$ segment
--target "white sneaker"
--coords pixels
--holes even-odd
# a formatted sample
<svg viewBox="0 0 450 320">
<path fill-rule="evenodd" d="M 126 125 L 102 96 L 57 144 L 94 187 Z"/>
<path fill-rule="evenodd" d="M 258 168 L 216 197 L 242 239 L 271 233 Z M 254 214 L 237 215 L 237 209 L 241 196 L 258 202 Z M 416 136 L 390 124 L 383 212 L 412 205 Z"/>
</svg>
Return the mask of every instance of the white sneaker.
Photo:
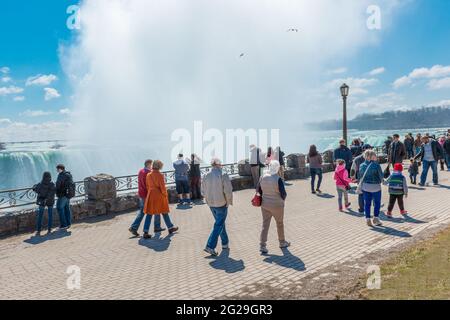
<svg viewBox="0 0 450 320">
<path fill-rule="evenodd" d="M 215 250 L 207 247 L 203 250 L 212 256 L 217 256 L 218 254 Z"/>
<path fill-rule="evenodd" d="M 260 245 L 260 251 L 262 254 L 266 254 L 268 253 L 268 249 L 267 249 L 266 245 Z"/>
<path fill-rule="evenodd" d="M 280 246 L 278 247 L 282 248 L 286 248 L 290 246 L 291 244 L 290 242 L 286 241 L 280 241 Z"/>
<path fill-rule="evenodd" d="M 373 227 L 373 226 L 372 222 L 370 218 L 368 218 L 367 217 L 366 222 L 369 227 Z"/>
<path fill-rule="evenodd" d="M 376 226 L 382 226 L 382 224 L 380 220 L 378 219 L 380 218 L 375 217 L 373 220 L 373 224 Z"/>
</svg>

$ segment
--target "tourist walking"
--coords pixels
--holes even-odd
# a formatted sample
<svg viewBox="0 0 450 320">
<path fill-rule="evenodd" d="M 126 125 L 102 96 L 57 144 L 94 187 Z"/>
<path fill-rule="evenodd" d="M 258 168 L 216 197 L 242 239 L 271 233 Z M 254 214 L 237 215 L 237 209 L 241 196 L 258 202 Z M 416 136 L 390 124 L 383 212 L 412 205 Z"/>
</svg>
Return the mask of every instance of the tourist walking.
<svg viewBox="0 0 450 320">
<path fill-rule="evenodd" d="M 350 148 L 352 155 L 353 159 L 362 154 L 362 145 L 359 138 L 357 138 L 352 141 L 352 146 L 351 144 Z"/>
<path fill-rule="evenodd" d="M 381 203 L 381 199 L 382 193 L 381 188 L 381 184 L 383 180 L 383 173 L 381 167 L 377 161 L 377 156 L 375 152 L 371 150 L 366 150 L 365 155 L 366 160 L 360 167 L 360 174 L 361 178 L 359 181 L 358 191 L 363 193 L 364 198 L 366 222 L 368 226 L 381 226 L 382 224 L 379 218 Z M 374 217 L 371 221 L 371 213 L 372 201 L 374 204 Z"/>
<path fill-rule="evenodd" d="M 353 160 L 353 164 L 352 164 L 350 176 L 352 180 L 356 182 L 361 178 L 360 173 L 360 168 L 361 164 L 365 162 L 365 154 L 364 152 L 367 150 L 372 150 L 373 148 L 370 144 L 366 144 L 362 146 L 363 153 L 357 157 Z M 364 197 L 362 193 L 358 195 L 358 203 L 359 207 L 358 209 L 359 213 L 364 213 L 365 209 L 364 208 Z"/>
<path fill-rule="evenodd" d="M 447 165 L 447 170 L 450 171 L 450 134 L 448 134 L 445 142 L 443 148 L 444 153 Z"/>
<path fill-rule="evenodd" d="M 389 137 L 388 135 L 387 140 L 384 141 L 383 150 L 384 153 L 387 154 L 389 153 L 391 143 L 392 143 L 393 138 L 390 135 Z"/>
<path fill-rule="evenodd" d="M 307 157 L 307 162 L 309 165 L 310 172 L 311 178 L 311 190 L 312 194 L 321 193 L 321 189 L 320 189 L 322 181 L 323 175 L 323 166 L 322 168 L 323 160 L 321 154 L 317 151 L 317 147 L 315 145 L 311 145 Z M 317 186 L 315 186 L 315 182 L 317 176 L 318 179 Z"/>
<path fill-rule="evenodd" d="M 423 165 L 421 177 L 419 185 L 421 186 L 425 186 L 426 181 L 429 169 L 431 167 L 433 174 L 433 184 L 438 186 L 438 176 L 437 163 L 443 155 L 443 151 L 440 145 L 436 140 L 432 139 L 428 136 L 422 136 L 422 144 L 421 148 L 419 152 L 414 159 L 420 159 Z"/>
<path fill-rule="evenodd" d="M 139 209 L 136 217 L 129 229 L 130 233 L 137 237 L 139 236 L 138 230 L 143 219 L 145 215 L 144 212 L 144 207 L 148 192 L 147 191 L 147 184 L 146 180 L 148 173 L 150 173 L 152 169 L 153 160 L 149 159 L 144 162 L 144 168 L 139 171 L 138 176 L 138 189 L 139 205 Z M 165 228 L 161 228 L 161 223 L 160 216 L 158 215 L 155 217 L 154 230 L 155 233 L 161 232 L 165 230 Z"/>
<path fill-rule="evenodd" d="M 279 248 L 286 248 L 290 246 L 290 242 L 286 241 L 284 230 L 284 212 L 285 200 L 287 196 L 283 180 L 279 177 L 278 173 L 280 165 L 278 161 L 274 160 L 269 164 L 268 170 L 260 180 L 257 191 L 262 197 L 261 209 L 262 213 L 262 229 L 260 239 L 260 251 L 263 255 L 268 253 L 267 244 L 268 234 L 272 218 L 274 218 L 276 222 L 279 244 Z"/>
<path fill-rule="evenodd" d="M 64 164 L 60 164 L 56 167 L 58 174 L 56 182 L 56 191 L 57 201 L 56 205 L 59 216 L 60 222 L 60 229 L 67 229 L 71 227 L 71 219 L 70 199 L 75 196 L 75 185 L 73 181 L 73 178 L 70 172 L 66 171 Z"/>
<path fill-rule="evenodd" d="M 338 159 L 337 164 L 334 175 L 334 178 L 338 195 L 338 201 L 339 211 L 343 213 L 343 205 L 342 201 L 344 197 L 345 202 L 344 204 L 346 209 L 350 208 L 351 203 L 349 201 L 348 196 L 348 192 L 350 189 L 350 182 L 352 181 L 349 177 L 348 173 L 346 169 L 345 162 L 344 160 Z"/>
<path fill-rule="evenodd" d="M 211 211 L 215 221 L 212 232 L 209 237 L 204 251 L 213 256 L 218 256 L 216 249 L 219 236 L 221 239 L 222 249 L 225 250 L 229 249 L 229 240 L 226 229 L 226 221 L 229 206 L 233 205 L 233 200 L 232 185 L 229 176 L 222 171 L 222 162 L 217 158 L 211 159 L 212 170 L 206 174 L 203 180 L 203 192 L 205 200 Z"/>
<path fill-rule="evenodd" d="M 163 163 L 159 160 L 155 160 L 152 165 L 152 170 L 147 174 L 146 179 L 147 195 L 144 207 L 144 212 L 146 215 L 144 225 L 144 239 L 149 239 L 152 237 L 149 233 L 152 217 L 155 216 L 155 230 L 157 227 L 157 217 L 161 215 L 163 218 L 169 233 L 172 234 L 180 229 L 174 226 L 169 215 L 170 210 L 169 207 L 168 195 L 163 174 L 160 172 L 163 167 Z"/>
<path fill-rule="evenodd" d="M 346 168 L 350 176 L 350 172 L 352 164 L 352 160 L 353 158 L 352 153 L 348 147 L 346 145 L 346 141 L 342 138 L 339 142 L 339 147 L 333 151 L 333 160 L 336 164 L 337 159 L 346 161 Z"/>
<path fill-rule="evenodd" d="M 412 137 L 412 133 L 408 133 L 405 137 L 404 142 L 403 141 L 406 151 L 406 157 L 409 159 L 413 157 L 414 155 L 414 138 Z"/>
<path fill-rule="evenodd" d="M 402 163 L 406 156 L 406 152 L 405 145 L 400 141 L 400 137 L 398 134 L 394 134 L 392 143 L 390 145 L 388 156 L 388 162 L 393 165 L 397 163 Z"/>
<path fill-rule="evenodd" d="M 399 163 L 394 165 L 394 171 L 387 180 L 389 188 L 389 202 L 388 209 L 386 215 L 388 218 L 392 218 L 392 211 L 396 202 L 398 202 L 398 207 L 399 205 L 401 215 L 406 216 L 407 212 L 404 207 L 404 197 L 407 198 L 408 194 L 408 189 L 407 182 L 403 174 L 403 165 Z"/>
<path fill-rule="evenodd" d="M 192 154 L 191 157 L 190 162 L 190 166 L 189 175 L 191 191 L 192 195 L 191 199 L 194 200 L 200 200 L 202 199 L 201 188 L 201 173 L 200 166 L 201 160 L 196 154 Z"/>
<path fill-rule="evenodd" d="M 258 184 L 260 178 L 261 172 L 261 167 L 264 167 L 264 165 L 261 161 L 261 149 L 253 144 L 251 145 L 250 146 L 250 160 L 251 172 L 253 180 L 254 186 L 256 188 Z"/>
<path fill-rule="evenodd" d="M 32 189 L 36 194 L 36 203 L 38 206 L 37 216 L 36 231 L 36 236 L 41 236 L 42 222 L 45 208 L 47 208 L 48 217 L 48 221 L 47 234 L 50 234 L 52 232 L 53 212 L 53 207 L 55 202 L 56 186 L 52 181 L 51 172 L 44 172 L 41 182 L 35 185 Z"/>
<path fill-rule="evenodd" d="M 419 172 L 419 169 L 418 162 L 413 158 L 410 159 L 410 164 L 408 170 L 409 175 L 411 184 L 417 185 L 417 176 Z"/>
<path fill-rule="evenodd" d="M 179 204 L 181 205 L 185 204 L 190 205 L 192 202 L 190 198 L 190 194 L 189 179 L 188 175 L 189 171 L 189 165 L 184 159 L 183 154 L 179 154 L 177 160 L 173 163 L 173 167 L 175 170 L 175 177 L 176 189 L 179 199 Z"/>
<path fill-rule="evenodd" d="M 444 152 L 442 152 L 442 155 L 439 161 L 440 161 L 440 167 L 441 171 L 444 171 L 445 169 L 444 165 L 446 164 L 444 145 L 446 140 L 445 136 L 441 136 L 438 141 L 441 147 Z"/>
<path fill-rule="evenodd" d="M 416 137 L 414 141 L 414 147 L 415 155 L 419 154 L 422 144 L 422 137 L 420 133 L 419 132 L 416 136 Z"/>
</svg>

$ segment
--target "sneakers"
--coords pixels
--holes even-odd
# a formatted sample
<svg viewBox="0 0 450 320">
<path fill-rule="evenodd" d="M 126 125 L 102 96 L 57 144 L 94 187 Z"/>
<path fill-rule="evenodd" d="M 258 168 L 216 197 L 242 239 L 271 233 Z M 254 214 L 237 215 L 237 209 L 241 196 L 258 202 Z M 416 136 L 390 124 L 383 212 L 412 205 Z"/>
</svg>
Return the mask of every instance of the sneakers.
<svg viewBox="0 0 450 320">
<path fill-rule="evenodd" d="M 172 234 L 178 231 L 180 229 L 177 227 L 173 227 L 169 229 L 169 234 Z"/>
<path fill-rule="evenodd" d="M 375 217 L 373 220 L 373 224 L 376 226 L 382 226 L 382 224 L 380 220 L 378 219 L 380 218 Z"/>
<path fill-rule="evenodd" d="M 386 212 L 386 216 L 389 218 L 392 218 L 392 212 L 388 212 L 390 211 Z"/>
<path fill-rule="evenodd" d="M 129 230 L 129 231 L 133 236 L 138 237 L 139 235 L 139 233 L 137 232 L 138 231 L 130 227 L 128 230 Z"/>
<path fill-rule="evenodd" d="M 207 246 L 204 250 L 204 251 L 212 256 L 217 256 L 218 254 L 215 250 L 208 247 Z"/>
<path fill-rule="evenodd" d="M 316 191 L 319 195 L 320 194 L 323 192 L 319 189 L 316 189 Z"/>
<path fill-rule="evenodd" d="M 152 236 L 148 233 L 146 231 L 143 236 L 144 239 L 151 239 Z"/>
<path fill-rule="evenodd" d="M 409 213 L 405 210 L 403 210 L 400 212 L 402 216 L 405 216 Z"/>
<path fill-rule="evenodd" d="M 279 247 L 283 249 L 284 248 L 286 248 L 290 246 L 291 244 L 290 242 L 286 241 L 280 241 L 280 243 Z"/>
<path fill-rule="evenodd" d="M 189 205 L 193 204 L 192 203 L 192 200 L 190 199 L 185 199 L 184 202 L 184 204 Z"/>
<path fill-rule="evenodd" d="M 154 233 L 160 233 L 166 230 L 165 228 L 155 228 L 154 231 Z"/>
<path fill-rule="evenodd" d="M 261 254 L 266 254 L 268 253 L 268 249 L 267 249 L 266 245 L 260 245 L 260 250 Z"/>
<path fill-rule="evenodd" d="M 35 233 L 35 237 L 40 237 L 41 236 L 41 232 L 39 231 Z"/>
<path fill-rule="evenodd" d="M 351 205 L 351 203 L 349 203 L 345 205 L 345 208 L 348 209 Z"/>
<path fill-rule="evenodd" d="M 312 190 L 311 192 L 312 194 L 316 194 L 316 191 Z"/>
<path fill-rule="evenodd" d="M 367 226 L 372 227 L 373 227 L 373 226 L 372 222 L 370 218 L 366 218 L 366 222 Z"/>
<path fill-rule="evenodd" d="M 344 212 L 343 208 L 339 208 L 339 212 Z"/>
</svg>

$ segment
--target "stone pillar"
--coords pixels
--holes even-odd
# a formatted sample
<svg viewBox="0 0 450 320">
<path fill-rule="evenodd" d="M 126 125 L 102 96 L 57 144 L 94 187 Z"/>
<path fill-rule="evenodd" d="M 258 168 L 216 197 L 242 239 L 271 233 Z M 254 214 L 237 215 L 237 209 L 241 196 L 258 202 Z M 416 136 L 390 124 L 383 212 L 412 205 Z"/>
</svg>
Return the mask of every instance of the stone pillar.
<svg viewBox="0 0 450 320">
<path fill-rule="evenodd" d="M 323 154 L 323 163 L 329 163 L 329 164 L 333 163 L 333 150 L 326 150 Z"/>
<path fill-rule="evenodd" d="M 306 167 L 306 157 L 305 155 L 296 153 L 297 154 L 291 154 L 287 156 L 287 167 L 290 168 L 302 168 Z"/>
<path fill-rule="evenodd" d="M 105 174 L 98 174 L 98 175 L 85 178 L 84 181 L 85 192 L 88 200 L 98 201 L 96 200 L 108 200 L 116 198 L 117 194 L 115 180 L 113 176 Z"/>
</svg>

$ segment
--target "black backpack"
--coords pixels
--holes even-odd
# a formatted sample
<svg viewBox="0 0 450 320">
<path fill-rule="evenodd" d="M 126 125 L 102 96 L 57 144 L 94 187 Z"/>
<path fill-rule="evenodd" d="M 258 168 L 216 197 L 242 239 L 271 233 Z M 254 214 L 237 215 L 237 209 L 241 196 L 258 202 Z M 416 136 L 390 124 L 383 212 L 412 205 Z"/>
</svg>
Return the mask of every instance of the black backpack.
<svg viewBox="0 0 450 320">
<path fill-rule="evenodd" d="M 68 198 L 70 199 L 75 197 L 76 193 L 76 186 L 74 182 L 71 174 L 70 173 L 66 173 L 67 175 L 67 183 L 66 188 L 67 192 L 66 193 Z"/>
</svg>

